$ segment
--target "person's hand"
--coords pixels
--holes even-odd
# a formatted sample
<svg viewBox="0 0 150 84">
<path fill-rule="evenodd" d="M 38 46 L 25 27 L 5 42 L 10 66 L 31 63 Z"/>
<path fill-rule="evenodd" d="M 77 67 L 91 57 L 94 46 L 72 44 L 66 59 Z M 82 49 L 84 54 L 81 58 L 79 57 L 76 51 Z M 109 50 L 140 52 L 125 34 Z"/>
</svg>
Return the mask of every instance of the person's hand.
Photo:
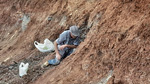
<svg viewBox="0 0 150 84">
<path fill-rule="evenodd" d="M 61 55 L 60 54 L 56 54 L 56 57 L 59 61 L 61 59 Z"/>
<path fill-rule="evenodd" d="M 62 45 L 58 48 L 61 50 L 62 50 L 68 45 Z"/>
</svg>

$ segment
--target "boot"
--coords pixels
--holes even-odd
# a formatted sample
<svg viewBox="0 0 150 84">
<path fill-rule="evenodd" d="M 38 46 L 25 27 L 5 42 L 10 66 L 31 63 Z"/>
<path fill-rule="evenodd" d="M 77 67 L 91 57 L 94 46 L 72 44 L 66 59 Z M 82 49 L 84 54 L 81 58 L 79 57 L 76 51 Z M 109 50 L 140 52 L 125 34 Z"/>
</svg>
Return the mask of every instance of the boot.
<svg viewBox="0 0 150 84">
<path fill-rule="evenodd" d="M 48 66 L 49 64 L 47 60 L 46 62 L 41 65 L 41 68 L 44 68 Z"/>
</svg>

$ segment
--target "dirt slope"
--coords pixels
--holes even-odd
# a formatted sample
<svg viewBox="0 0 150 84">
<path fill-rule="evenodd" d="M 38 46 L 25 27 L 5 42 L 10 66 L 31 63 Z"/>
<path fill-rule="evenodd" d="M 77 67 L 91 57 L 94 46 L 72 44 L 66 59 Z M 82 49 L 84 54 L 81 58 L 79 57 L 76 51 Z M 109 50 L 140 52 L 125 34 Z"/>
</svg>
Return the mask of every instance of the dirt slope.
<svg viewBox="0 0 150 84">
<path fill-rule="evenodd" d="M 107 77 L 110 71 L 112 71 L 112 76 L 106 84 L 150 84 L 150 45 L 150 7 L 150 0 L 63 0 L 65 1 L 59 0 L 11 0 L 7 1 L 5 0 L 1 0 L 0 3 L 0 56 L 0 64 L 1 73 L 0 82 L 4 82 L 18 84 L 22 83 L 43 84 L 101 84 L 103 79 Z M 41 53 L 34 47 L 33 43 L 35 40 L 41 42 L 46 38 L 48 38 L 53 41 L 58 37 L 60 33 L 69 28 L 72 25 L 76 25 L 80 27 L 81 35 L 82 42 L 74 53 L 61 62 L 61 64 L 57 66 L 51 66 L 43 70 L 39 68 L 39 65 L 50 58 L 54 57 L 55 53 Z M 30 62 L 29 74 L 23 78 L 18 78 L 17 68 L 21 61 Z M 10 75 L 12 71 L 15 75 Z M 9 74 L 5 73 L 9 72 Z M 10 81 L 10 79 L 14 79 Z"/>
</svg>

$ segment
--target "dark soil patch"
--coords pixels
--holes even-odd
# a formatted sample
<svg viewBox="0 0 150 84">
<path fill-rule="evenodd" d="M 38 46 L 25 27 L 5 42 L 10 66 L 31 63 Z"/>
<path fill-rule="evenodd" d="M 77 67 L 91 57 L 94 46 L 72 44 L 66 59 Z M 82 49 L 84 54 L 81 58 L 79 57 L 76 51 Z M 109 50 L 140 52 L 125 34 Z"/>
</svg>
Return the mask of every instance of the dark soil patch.
<svg viewBox="0 0 150 84">
<path fill-rule="evenodd" d="M 7 66 L 3 64 L 4 65 L 0 65 L 0 74 L 1 74 L 0 79 L 0 81 L 1 79 L 0 84 L 25 84 L 30 83 L 34 81 L 40 76 L 47 70 L 53 67 L 51 66 L 49 66 L 43 69 L 41 67 L 39 64 L 44 58 L 45 57 L 50 53 L 41 53 L 39 52 L 30 57 L 26 59 L 22 60 L 18 62 L 13 62 L 15 63 Z M 28 63 L 29 63 L 29 68 L 27 73 L 28 74 L 22 77 L 19 76 L 19 66 L 21 62 Z"/>
</svg>

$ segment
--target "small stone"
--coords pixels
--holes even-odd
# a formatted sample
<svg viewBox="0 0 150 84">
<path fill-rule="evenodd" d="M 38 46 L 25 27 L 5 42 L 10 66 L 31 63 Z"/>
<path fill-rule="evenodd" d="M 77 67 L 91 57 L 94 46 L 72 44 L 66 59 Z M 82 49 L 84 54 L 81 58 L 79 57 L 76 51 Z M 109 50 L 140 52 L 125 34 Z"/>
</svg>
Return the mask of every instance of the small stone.
<svg viewBox="0 0 150 84">
<path fill-rule="evenodd" d="M 48 17 L 48 19 L 46 20 L 51 21 L 52 19 L 52 17 Z"/>
<path fill-rule="evenodd" d="M 13 66 L 9 66 L 9 69 L 13 69 Z"/>
<path fill-rule="evenodd" d="M 83 70 L 87 70 L 89 68 L 89 64 L 82 64 L 82 68 Z"/>
</svg>

